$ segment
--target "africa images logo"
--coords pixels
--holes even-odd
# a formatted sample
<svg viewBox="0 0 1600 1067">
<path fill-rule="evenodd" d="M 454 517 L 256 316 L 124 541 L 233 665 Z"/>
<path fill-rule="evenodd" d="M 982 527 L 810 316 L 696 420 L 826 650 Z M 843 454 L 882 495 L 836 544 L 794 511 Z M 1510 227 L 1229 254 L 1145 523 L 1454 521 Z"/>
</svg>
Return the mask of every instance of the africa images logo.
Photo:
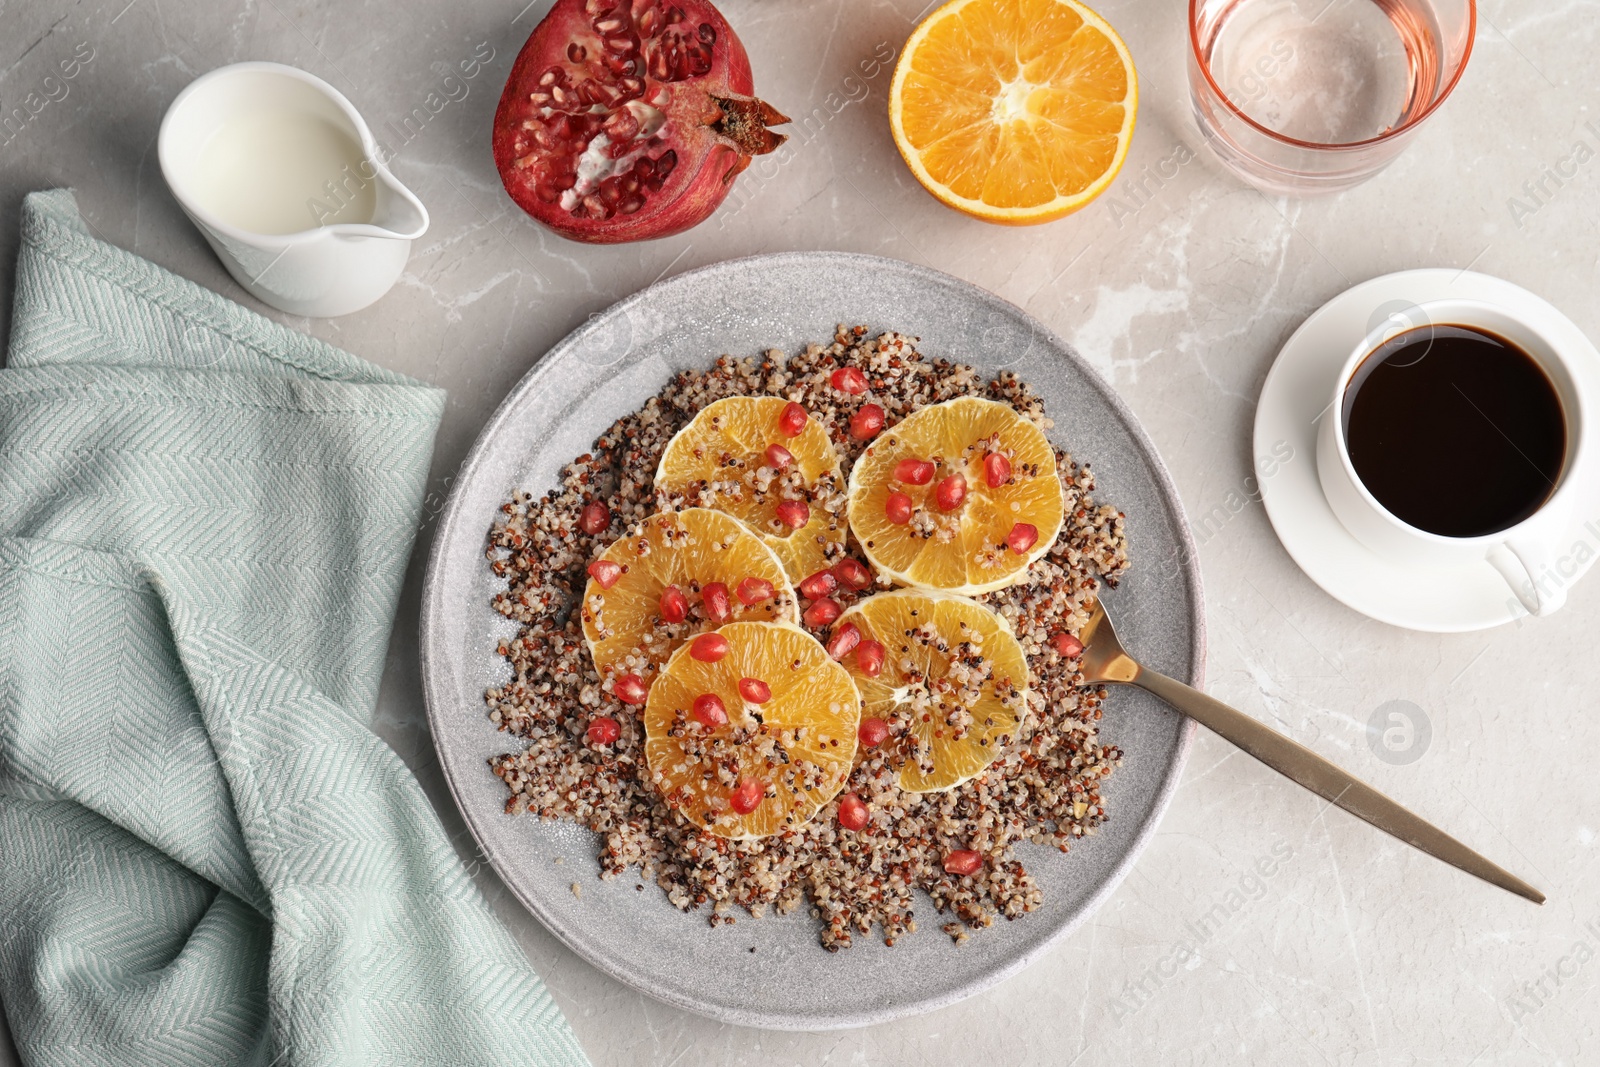
<svg viewBox="0 0 1600 1067">
<path fill-rule="evenodd" d="M 1392 765 L 1408 765 L 1420 760 L 1429 748 L 1431 741 L 1431 721 L 1421 707 L 1409 701 L 1396 699 L 1386 702 L 1374 710 L 1368 721 L 1366 731 L 1369 748 L 1378 759 Z"/>
</svg>

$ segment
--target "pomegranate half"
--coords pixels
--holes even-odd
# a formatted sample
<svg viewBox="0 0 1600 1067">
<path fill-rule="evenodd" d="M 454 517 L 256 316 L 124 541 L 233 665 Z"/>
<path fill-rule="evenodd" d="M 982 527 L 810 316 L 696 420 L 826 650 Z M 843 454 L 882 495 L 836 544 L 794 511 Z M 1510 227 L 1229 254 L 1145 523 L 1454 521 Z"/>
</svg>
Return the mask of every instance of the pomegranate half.
<svg viewBox="0 0 1600 1067">
<path fill-rule="evenodd" d="M 786 140 L 766 127 L 789 121 L 769 105 L 754 98 L 752 71 L 744 48 L 722 15 L 707 0 L 558 0 L 518 54 L 493 120 L 493 153 L 507 192 L 528 214 L 566 238 L 593 243 L 613 243 L 663 237 L 689 228 L 710 217 L 753 156 L 773 151 Z"/>
</svg>

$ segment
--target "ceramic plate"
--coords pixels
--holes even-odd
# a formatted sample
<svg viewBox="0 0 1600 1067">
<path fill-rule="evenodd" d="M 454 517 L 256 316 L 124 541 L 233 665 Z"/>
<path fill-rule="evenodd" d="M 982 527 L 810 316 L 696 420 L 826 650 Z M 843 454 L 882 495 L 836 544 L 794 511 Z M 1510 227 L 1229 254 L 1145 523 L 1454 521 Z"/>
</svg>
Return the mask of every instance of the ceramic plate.
<svg viewBox="0 0 1600 1067">
<path fill-rule="evenodd" d="M 497 732 L 487 719 L 482 692 L 509 674 L 495 644 L 514 628 L 489 606 L 496 584 L 483 556 L 495 508 L 518 486 L 540 495 L 554 485 L 558 471 L 617 418 L 640 407 L 680 369 L 703 368 L 723 352 L 740 356 L 828 341 L 839 322 L 919 335 L 923 353 L 970 362 L 987 374 L 1009 366 L 1042 395 L 1056 426 L 1049 436 L 1096 472 L 1099 499 L 1124 510 L 1133 570 L 1109 599 L 1126 644 L 1155 669 L 1199 685 L 1203 661 L 1203 612 L 1194 551 L 1176 492 L 1144 432 L 1112 390 L 1076 353 L 1016 307 L 957 279 L 904 262 L 840 253 L 786 253 L 722 263 L 659 282 L 588 321 L 542 358 L 495 411 L 467 459 L 442 517 L 424 588 L 421 627 L 422 680 L 439 758 L 466 821 L 500 876 L 531 912 L 576 953 L 618 980 L 676 1006 L 739 1025 L 808 1030 L 858 1026 L 935 1008 L 974 994 L 1015 972 L 1078 924 L 1112 891 L 1152 833 L 1179 777 L 1194 725 L 1147 695 L 1132 688 L 1111 693 L 1101 735 L 1127 754 L 1105 789 L 1110 822 L 1067 854 L 1024 844 L 1021 856 L 1042 885 L 1045 901 L 1035 913 L 974 933 L 967 945 L 954 946 L 925 896 L 917 907 L 919 930 L 890 949 L 871 936 L 834 955 L 820 948 L 815 923 L 804 911 L 711 929 L 707 912 L 680 913 L 652 883 L 639 893 L 635 877 L 599 881 L 594 837 L 573 825 L 502 814 L 507 790 L 486 766 L 487 759 L 517 747 L 516 738 Z"/>
<path fill-rule="evenodd" d="M 1543 299 L 1503 279 L 1470 271 L 1430 268 L 1388 274 L 1355 285 L 1312 313 L 1286 342 L 1262 386 L 1254 429 L 1254 446 L 1263 504 L 1280 541 L 1301 569 L 1326 592 L 1358 612 L 1391 625 L 1430 632 L 1468 632 L 1498 626 L 1528 615 L 1511 588 L 1488 561 L 1431 569 L 1393 563 L 1367 548 L 1349 533 L 1326 502 L 1317 473 L 1316 449 L 1319 420 L 1329 412 L 1335 378 L 1355 347 L 1388 319 L 1400 326 L 1419 325 L 1417 305 L 1437 299 L 1464 298 L 1490 302 L 1536 327 L 1573 356 L 1573 373 L 1588 378 L 1591 390 L 1600 390 L 1600 354 L 1575 324 Z M 1570 586 L 1594 564 L 1593 540 L 1600 535 L 1600 486 L 1578 509 L 1571 535 L 1572 553 L 1559 557 L 1560 575 L 1540 575 Z"/>
</svg>

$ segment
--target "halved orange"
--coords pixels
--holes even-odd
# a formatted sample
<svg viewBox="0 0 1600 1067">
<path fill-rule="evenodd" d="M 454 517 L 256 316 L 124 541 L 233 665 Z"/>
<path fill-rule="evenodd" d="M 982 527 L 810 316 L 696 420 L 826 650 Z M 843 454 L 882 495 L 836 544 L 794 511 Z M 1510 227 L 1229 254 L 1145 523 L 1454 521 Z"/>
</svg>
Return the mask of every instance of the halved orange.
<svg viewBox="0 0 1600 1067">
<path fill-rule="evenodd" d="M 678 649 L 651 687 L 645 711 L 646 757 L 652 780 L 669 805 L 706 831 L 727 838 L 756 838 L 804 825 L 842 789 L 851 769 L 857 743 L 861 698 L 850 676 L 813 637 L 791 625 L 740 622 L 716 630 L 727 642 L 727 652 L 712 663 L 696 658 L 693 645 Z M 697 714 L 697 700 L 715 699 L 717 714 Z"/>
<path fill-rule="evenodd" d="M 963 397 L 922 408 L 880 435 L 854 465 L 849 484 L 849 522 L 870 562 L 899 584 L 972 595 L 1008 586 L 1024 578 L 1030 562 L 1045 554 L 1059 533 L 1063 519 L 1063 497 L 1052 446 L 1039 428 L 1008 405 L 976 397 Z M 930 474 L 908 482 L 903 476 L 902 461 L 933 465 Z M 946 508 L 952 478 L 960 480 L 965 495 L 958 505 Z"/>
<path fill-rule="evenodd" d="M 780 562 L 759 538 L 734 518 L 714 510 L 696 508 L 654 515 L 607 548 L 596 561 L 618 565 L 620 572 L 607 588 L 591 572 L 582 603 L 583 633 L 600 676 L 636 674 L 644 681 L 687 639 L 730 620 L 797 621 L 797 600 Z M 727 618 L 718 620 L 706 601 L 706 589 L 715 582 L 723 586 L 728 606 Z M 684 618 L 674 622 L 663 616 L 663 593 L 675 587 L 683 597 Z M 771 584 L 772 595 L 749 604 L 739 596 L 740 584 L 748 579 Z M 758 584 L 746 589 L 749 593 L 761 591 Z"/>
<path fill-rule="evenodd" d="M 786 423 L 784 415 L 791 403 L 779 397 L 737 397 L 722 398 L 706 407 L 666 445 L 655 478 L 658 507 L 700 506 L 728 512 L 754 529 L 783 562 L 792 581 L 799 582 L 841 558 L 846 537 L 844 482 L 839 460 L 825 428 L 815 419 Z M 774 445 L 784 452 L 769 455 Z"/>
<path fill-rule="evenodd" d="M 871 596 L 848 609 L 835 624 L 834 634 L 853 624 L 862 640 L 843 660 L 862 696 L 862 720 L 881 719 L 890 727 L 884 751 L 899 763 L 899 787 L 912 793 L 948 790 L 981 773 L 1015 737 L 1025 713 L 1029 677 L 1027 661 L 1005 618 L 970 599 L 949 594 L 894 590 Z M 869 675 L 861 649 L 870 640 L 883 647 L 881 665 Z"/>
<path fill-rule="evenodd" d="M 969 215 L 996 223 L 1029 224 L 1057 219 L 1088 204 L 1110 184 L 1127 156 L 1137 112 L 1137 80 L 1131 56 L 1116 32 L 1097 14 L 1075 0 L 952 0 L 923 20 L 906 43 L 891 83 L 889 113 L 893 137 L 912 173 L 938 200 Z"/>
</svg>

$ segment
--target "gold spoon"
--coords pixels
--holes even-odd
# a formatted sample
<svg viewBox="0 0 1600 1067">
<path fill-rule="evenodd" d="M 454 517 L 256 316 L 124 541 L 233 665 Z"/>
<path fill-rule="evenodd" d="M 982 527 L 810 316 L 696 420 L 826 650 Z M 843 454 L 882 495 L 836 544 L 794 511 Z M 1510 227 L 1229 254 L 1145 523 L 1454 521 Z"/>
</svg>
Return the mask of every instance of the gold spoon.
<svg viewBox="0 0 1600 1067">
<path fill-rule="evenodd" d="M 1124 651 L 1104 607 L 1096 600 L 1090 603 L 1091 617 L 1079 636 L 1083 646 L 1080 668 L 1086 683 L 1129 683 L 1150 692 L 1278 772 L 1325 799 L 1412 846 L 1481 879 L 1542 905 L 1544 894 L 1320 756 L 1247 715 L 1187 685 L 1141 666 Z"/>
</svg>

